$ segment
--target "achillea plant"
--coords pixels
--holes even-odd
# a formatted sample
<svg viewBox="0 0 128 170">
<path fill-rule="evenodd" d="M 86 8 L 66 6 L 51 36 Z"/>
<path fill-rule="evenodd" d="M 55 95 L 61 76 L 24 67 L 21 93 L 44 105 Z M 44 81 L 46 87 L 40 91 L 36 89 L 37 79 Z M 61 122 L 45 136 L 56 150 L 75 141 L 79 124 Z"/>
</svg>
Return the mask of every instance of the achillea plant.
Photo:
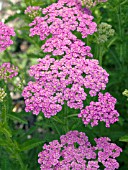
<svg viewBox="0 0 128 170">
<path fill-rule="evenodd" d="M 15 36 L 15 32 L 14 32 L 13 28 L 10 27 L 1 22 L 0 23 L 0 52 L 4 51 L 4 50 L 12 44 L 13 44 L 13 41 L 11 40 L 11 36 Z"/>
<path fill-rule="evenodd" d="M 38 141 L 34 139 L 27 140 L 23 145 L 18 143 L 15 139 L 19 135 L 20 131 L 13 136 L 9 126 L 8 119 L 13 119 L 25 123 L 27 122 L 16 115 L 15 108 L 10 113 L 10 104 L 9 106 L 10 95 L 8 91 L 7 84 L 8 79 L 11 79 L 18 74 L 18 68 L 12 65 L 8 62 L 4 63 L 0 66 L 0 82 L 4 87 L 0 89 L 0 106 L 2 106 L 0 113 L 0 130 L 2 134 L 3 141 L 2 145 L 6 147 L 11 154 L 19 163 L 22 170 L 27 170 L 28 165 L 24 165 L 20 152 L 28 150 L 44 142 L 43 150 L 39 154 L 38 162 L 41 170 L 97 170 L 101 169 L 108 170 L 114 170 L 119 168 L 119 164 L 116 159 L 123 150 L 114 143 L 112 143 L 110 138 L 106 137 L 99 137 L 104 135 L 93 134 L 90 138 L 89 134 L 91 131 L 93 126 L 98 126 L 100 121 L 104 122 L 107 128 L 119 120 L 119 114 L 115 108 L 116 100 L 109 92 L 103 92 L 106 88 L 108 81 L 109 74 L 103 69 L 98 60 L 93 59 L 93 55 L 91 52 L 91 47 L 86 44 L 83 39 L 87 39 L 89 35 L 93 35 L 97 31 L 97 24 L 93 21 L 94 17 L 92 15 L 90 8 L 101 2 L 106 2 L 106 0 L 89 0 L 85 1 L 75 0 L 57 0 L 59 1 L 43 9 L 38 6 L 29 6 L 25 11 L 26 16 L 31 18 L 30 29 L 29 40 L 34 36 L 38 36 L 43 44 L 40 49 L 47 55 L 43 58 L 39 58 L 38 63 L 30 67 L 29 74 L 34 80 L 29 82 L 23 90 L 22 95 L 25 101 L 25 111 L 37 115 L 42 112 L 47 120 L 54 124 L 55 129 L 59 135 L 58 140 Z M 1 28 L 0 33 L 0 51 L 4 51 L 7 47 L 13 43 L 10 37 L 15 35 L 14 30 L 1 22 L 0 23 Z M 98 29 L 99 34 L 107 36 L 107 38 L 115 32 L 111 28 L 111 26 L 105 23 L 101 23 Z M 27 134 L 30 138 L 34 138 L 33 131 L 38 133 L 40 129 L 33 130 L 33 127 Z M 83 131 L 87 128 L 88 125 L 89 133 L 87 129 L 88 137 Z M 23 140 L 28 139 L 23 130 Z M 51 121 L 55 119 L 56 125 Z M 127 90 L 123 94 L 127 96 Z M 81 8 L 83 4 L 86 8 Z M 4 143 L 5 139 L 7 139 L 7 143 Z M 82 127 L 76 126 L 82 124 Z M 100 39 L 100 43 L 104 41 Z M 6 101 L 4 99 L 6 95 Z M 78 125 L 75 121 L 78 121 Z"/>
<path fill-rule="evenodd" d="M 90 51 L 91 47 L 85 45 L 83 41 L 78 39 L 76 35 L 72 33 L 75 31 L 80 32 L 83 39 L 97 31 L 97 24 L 91 20 L 93 20 L 93 16 L 82 8 L 80 1 L 74 0 L 75 1 L 67 0 L 59 0 L 58 2 L 51 5 L 46 8 L 42 9 L 43 17 L 37 17 L 28 25 L 31 27 L 30 32 L 31 37 L 39 35 L 41 41 L 46 40 L 42 46 L 43 53 L 44 52 L 50 53 L 43 58 L 38 60 L 38 64 L 30 67 L 29 75 L 35 78 L 34 82 L 30 81 L 24 89 L 22 94 L 25 100 L 26 108 L 25 107 L 26 112 L 32 111 L 32 113 L 38 115 L 41 111 L 47 119 L 55 115 L 62 110 L 62 106 L 65 105 L 71 108 L 80 110 L 77 117 L 81 117 L 85 125 L 90 124 L 94 126 L 98 125 L 98 121 L 103 121 L 106 123 L 106 127 L 110 127 L 110 125 L 118 121 L 119 114 L 115 109 L 116 99 L 108 93 L 102 94 L 99 90 L 105 90 L 109 74 L 100 66 L 98 61 L 93 59 L 87 59 L 87 57 L 93 57 Z M 106 170 L 114 170 L 119 168 L 119 165 L 115 158 L 119 156 L 122 149 L 115 144 L 110 142 L 110 139 L 106 137 L 102 137 L 97 139 L 95 137 L 96 146 L 92 146 L 87 137 L 83 132 L 73 131 L 69 131 L 67 134 L 60 137 L 60 142 L 55 140 L 47 145 L 43 145 L 43 151 L 39 155 L 39 159 L 38 161 L 42 170 L 70 170 L 68 169 L 77 170 L 98 170 L 100 167 L 99 163 L 103 164 Z M 89 106 L 84 107 L 86 99 L 89 95 L 92 97 L 98 95 L 98 102 L 92 101 Z M 52 56 L 59 56 L 59 59 L 57 60 Z M 98 2 L 96 1 L 92 3 Z"/>
</svg>

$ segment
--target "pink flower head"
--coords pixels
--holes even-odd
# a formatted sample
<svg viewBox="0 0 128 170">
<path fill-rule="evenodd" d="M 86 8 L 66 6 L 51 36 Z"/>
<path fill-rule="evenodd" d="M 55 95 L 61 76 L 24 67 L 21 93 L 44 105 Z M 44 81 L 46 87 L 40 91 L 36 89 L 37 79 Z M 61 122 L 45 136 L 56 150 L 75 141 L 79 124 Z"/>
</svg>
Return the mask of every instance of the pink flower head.
<svg viewBox="0 0 128 170">
<path fill-rule="evenodd" d="M 62 135 L 60 138 L 60 143 L 57 139 L 51 142 L 47 145 L 45 144 L 43 147 L 43 151 L 39 153 L 39 157 L 38 162 L 41 166 L 40 167 L 41 170 L 54 170 L 52 169 L 59 170 L 63 170 L 61 169 L 68 170 L 72 169 L 79 170 L 97 170 L 101 167 L 97 163 L 102 163 L 105 167 L 106 170 L 110 170 L 109 169 L 113 170 L 118 169 L 119 165 L 115 158 L 119 156 L 122 151 L 122 149 L 115 144 L 114 143 L 110 143 L 110 139 L 105 137 L 100 137 L 102 138 L 95 139 L 96 143 L 96 146 L 92 146 L 90 142 L 89 143 L 88 138 L 85 133 L 76 131 L 71 131 L 66 134 L 67 135 Z"/>
<path fill-rule="evenodd" d="M 12 36 L 16 36 L 15 35 L 14 29 L 8 26 L 1 22 L 0 23 L 0 52 L 5 51 L 3 50 L 7 50 L 5 49 L 10 46 L 12 43 L 13 45 L 13 41 L 9 38 Z"/>
<path fill-rule="evenodd" d="M 34 19 L 36 17 L 41 15 L 42 13 L 42 8 L 41 8 L 38 6 L 28 6 L 25 11 L 24 13 L 32 19 Z"/>
<path fill-rule="evenodd" d="M 24 13 L 26 14 L 31 13 L 42 10 L 43 9 L 38 6 L 28 6 L 25 11 Z"/>
<path fill-rule="evenodd" d="M 4 79 L 6 82 L 9 78 L 10 79 L 14 77 L 18 74 L 18 68 L 13 65 L 12 65 L 9 63 L 2 63 L 4 64 L 0 65 L 0 79 Z"/>
<path fill-rule="evenodd" d="M 98 161 L 102 163 L 105 167 L 105 170 L 114 170 L 119 168 L 119 164 L 116 160 L 116 159 L 114 158 L 119 157 L 120 153 L 121 151 L 122 153 L 122 149 L 115 144 L 114 143 L 110 143 L 111 140 L 107 137 L 101 137 L 97 139 L 97 138 L 94 139 L 96 143 L 95 151 L 96 150 L 98 150 Z"/>
<path fill-rule="evenodd" d="M 22 95 L 24 96 L 26 107 L 26 111 L 33 111 L 34 114 L 39 114 L 40 111 L 42 111 L 46 117 L 50 118 L 52 116 L 57 114 L 58 112 L 62 110 L 62 106 L 64 103 L 64 101 L 67 101 L 67 105 L 71 108 L 78 109 L 82 109 L 83 107 L 83 102 L 86 98 L 87 94 L 85 93 L 84 88 L 90 89 L 89 93 L 90 93 L 91 96 L 95 96 L 101 89 L 104 90 L 108 81 L 108 74 L 103 68 L 98 65 L 99 64 L 97 60 L 93 60 L 82 58 L 84 57 L 77 58 L 73 58 L 65 56 L 60 60 L 56 60 L 48 55 L 43 59 L 39 59 L 39 64 L 32 66 L 29 72 L 30 76 L 34 76 L 34 77 L 36 81 L 34 82 L 30 82 L 27 84 L 29 85 L 24 88 Z"/>
<path fill-rule="evenodd" d="M 102 121 L 106 123 L 106 127 L 110 127 L 110 124 L 113 124 L 119 120 L 118 117 L 119 117 L 119 113 L 115 109 L 116 99 L 109 94 L 110 93 L 104 93 L 106 94 L 99 93 L 98 102 L 94 102 L 92 101 L 89 106 L 86 106 L 85 109 L 81 110 L 81 111 L 78 115 L 78 117 L 82 118 L 83 121 L 85 125 L 88 125 L 90 123 L 92 127 L 98 125 L 98 121 Z"/>
<path fill-rule="evenodd" d="M 94 17 L 89 14 L 89 15 L 81 8 L 80 4 L 76 1 L 72 1 L 74 2 L 62 0 L 64 1 L 59 1 L 58 3 L 54 3 L 46 8 L 43 9 L 42 12 L 44 15 L 44 17 L 36 17 L 32 23 L 30 23 L 31 28 L 30 31 L 30 36 L 38 35 L 40 36 L 40 40 L 44 40 L 47 38 L 46 42 L 43 44 L 41 48 L 42 48 L 44 52 L 49 52 L 53 54 L 53 55 L 57 55 L 72 54 L 72 50 L 73 52 L 75 47 L 76 50 L 76 55 L 86 56 L 87 55 L 92 58 L 92 53 L 91 55 L 89 50 L 89 56 L 88 53 L 87 54 L 85 43 L 84 43 L 80 40 L 76 39 L 78 38 L 71 32 L 76 30 L 82 34 L 82 38 L 86 38 L 88 35 L 92 35 L 97 30 L 96 27 L 96 23 L 92 21 Z M 81 51 L 76 49 L 81 49 Z"/>
</svg>

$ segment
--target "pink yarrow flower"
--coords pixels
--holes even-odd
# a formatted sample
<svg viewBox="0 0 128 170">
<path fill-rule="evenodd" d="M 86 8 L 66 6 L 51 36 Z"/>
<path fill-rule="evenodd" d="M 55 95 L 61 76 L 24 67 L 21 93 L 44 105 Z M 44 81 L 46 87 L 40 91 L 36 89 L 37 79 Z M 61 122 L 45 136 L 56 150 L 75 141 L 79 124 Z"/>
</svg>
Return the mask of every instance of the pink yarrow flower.
<svg viewBox="0 0 128 170">
<path fill-rule="evenodd" d="M 38 6 L 28 6 L 24 12 L 24 13 L 32 19 L 34 19 L 36 17 L 41 15 L 42 13 L 42 8 L 41 8 Z"/>
<path fill-rule="evenodd" d="M 119 113 L 115 109 L 116 99 L 109 94 L 110 93 L 104 93 L 106 94 L 99 93 L 98 96 L 98 102 L 94 102 L 92 101 L 89 106 L 86 106 L 85 109 L 81 110 L 81 111 L 78 115 L 79 118 L 82 118 L 83 123 L 86 125 L 88 125 L 90 123 L 92 127 L 95 126 L 97 126 L 99 121 L 102 121 L 106 123 L 106 127 L 110 127 L 110 124 L 113 124 L 119 120 L 118 117 L 119 117 Z"/>
<path fill-rule="evenodd" d="M 82 56 L 88 55 L 90 57 L 92 57 L 92 53 L 91 55 L 89 50 L 89 55 L 88 54 L 86 50 L 85 43 L 84 43 L 80 40 L 76 39 L 78 38 L 71 32 L 76 30 L 82 34 L 82 38 L 84 38 L 92 34 L 97 31 L 96 24 L 96 23 L 92 21 L 94 17 L 89 14 L 85 13 L 84 11 L 81 7 L 81 5 L 76 1 L 73 2 L 69 1 L 58 1 L 58 3 L 54 3 L 46 8 L 43 9 L 42 12 L 44 15 L 44 17 L 36 17 L 32 23 L 30 23 L 31 28 L 30 31 L 30 36 L 32 36 L 36 35 L 40 36 L 40 40 L 44 40 L 47 38 L 46 42 L 43 44 L 41 48 L 42 48 L 44 52 L 49 52 L 53 54 L 54 55 L 62 55 L 72 53 L 74 50 L 73 46 L 77 43 L 77 48 L 75 46 L 76 51 L 76 55 L 79 55 L 78 54 Z M 82 50 L 81 54 L 80 51 L 76 49 L 78 48 Z M 52 35 L 52 37 L 48 38 L 47 37 Z"/>
<path fill-rule="evenodd" d="M 49 118 L 54 115 L 55 115 L 60 111 L 62 110 L 62 106 L 64 103 L 64 101 L 68 101 L 67 102 L 68 107 L 76 109 L 82 109 L 83 107 L 83 101 L 87 99 L 86 98 L 87 94 L 85 93 L 84 88 L 91 89 L 89 90 L 90 96 L 96 96 L 96 95 L 101 89 L 104 90 L 108 81 L 108 74 L 102 67 L 97 64 L 99 64 L 97 60 L 91 59 L 93 60 L 82 58 L 84 57 L 77 58 L 73 58 L 65 56 L 60 60 L 56 60 L 48 55 L 43 59 L 39 59 L 39 64 L 30 67 L 29 75 L 34 77 L 36 81 L 34 82 L 29 82 L 28 85 L 24 89 L 22 94 L 25 100 L 26 108 L 26 112 L 33 111 L 33 115 L 34 114 L 38 115 L 41 111 L 43 112 L 45 117 Z"/>
<path fill-rule="evenodd" d="M 43 9 L 38 6 L 28 6 L 25 11 L 24 13 L 26 14 L 31 13 L 38 11 L 42 10 L 40 9 Z"/>
<path fill-rule="evenodd" d="M 50 55 L 46 55 L 45 58 L 38 60 L 38 64 L 31 66 L 29 73 L 30 77 L 34 77 L 35 81 L 30 81 L 23 91 L 22 96 L 25 98 L 26 112 L 32 112 L 37 115 L 41 112 L 43 112 L 44 116 L 48 118 L 55 115 L 62 110 L 62 106 L 66 103 L 69 108 L 80 109 L 81 113 L 77 116 L 81 117 L 85 124 L 91 123 L 91 127 L 97 125 L 99 121 L 104 121 L 107 127 L 118 120 L 119 113 L 115 109 L 116 100 L 108 93 L 102 94 L 99 90 L 105 90 L 109 75 L 99 64 L 98 60 L 84 58 L 87 56 L 92 57 L 90 46 L 86 46 L 84 42 L 78 39 L 74 32 L 80 32 L 83 39 L 97 31 L 96 24 L 93 20 L 93 17 L 89 11 L 82 9 L 80 2 L 77 0 L 59 0 L 58 3 L 54 3 L 46 8 L 42 9 L 43 17 L 36 17 L 32 23 L 30 23 L 30 36 L 38 35 L 44 43 L 41 48 L 42 48 L 43 52 L 50 53 Z M 41 170 L 68 170 L 72 169 L 77 170 L 98 170 L 102 163 L 106 170 L 114 170 L 119 168 L 119 165 L 115 158 L 119 156 L 122 149 L 115 144 L 110 142 L 110 139 L 106 137 L 102 137 L 97 139 L 95 137 L 96 146 L 92 146 L 85 133 L 76 131 L 71 131 L 60 137 L 60 141 L 55 140 L 46 145 L 43 146 L 43 151 L 39 153 L 39 157 L 38 162 L 40 165 Z M 88 96 L 87 91 L 91 97 L 95 96 L 99 93 L 98 102 L 92 102 L 83 110 L 84 102 Z M 64 56 L 60 60 L 56 60 L 51 56 Z"/>
<path fill-rule="evenodd" d="M 14 67 L 16 66 L 9 64 L 11 63 L 2 63 L 4 64 L 0 65 L 0 79 L 4 79 L 6 82 L 9 78 L 10 79 L 14 77 L 17 76 L 18 72 L 18 67 Z"/>
<path fill-rule="evenodd" d="M 76 131 L 71 131 L 66 134 L 67 135 L 62 135 L 60 138 L 60 142 L 57 140 L 51 141 L 48 145 L 44 144 L 43 149 L 43 151 L 39 153 L 39 157 L 38 162 L 41 166 L 40 167 L 41 170 L 54 170 L 52 169 L 59 170 L 63 170 L 61 169 L 68 170 L 72 169 L 77 170 L 75 169 L 84 170 L 98 170 L 100 167 L 99 163 L 101 163 L 105 166 L 105 170 L 114 170 L 119 168 L 119 165 L 115 158 L 119 156 L 122 151 L 122 149 L 115 144 L 114 143 L 110 143 L 111 140 L 107 137 L 95 138 L 96 146 L 92 146 L 90 142 L 89 143 L 88 138 L 85 133 Z"/>
<path fill-rule="evenodd" d="M 13 42 L 10 37 L 12 36 L 16 36 L 15 35 L 14 29 L 4 24 L 5 23 L 0 22 L 0 52 L 5 51 L 3 50 L 7 50 L 5 49 L 10 46 L 12 43 L 13 45 Z"/>
</svg>

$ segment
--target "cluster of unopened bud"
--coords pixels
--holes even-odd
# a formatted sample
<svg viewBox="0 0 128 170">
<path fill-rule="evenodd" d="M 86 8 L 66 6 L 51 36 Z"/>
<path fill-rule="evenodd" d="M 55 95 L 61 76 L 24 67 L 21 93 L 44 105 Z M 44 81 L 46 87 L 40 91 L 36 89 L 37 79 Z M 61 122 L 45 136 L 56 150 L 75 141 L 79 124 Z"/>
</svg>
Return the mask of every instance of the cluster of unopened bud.
<svg viewBox="0 0 128 170">
<path fill-rule="evenodd" d="M 0 87 L 0 102 L 3 102 L 3 100 L 7 94 L 6 93 L 4 89 Z"/>
<path fill-rule="evenodd" d="M 122 94 L 127 97 L 128 97 L 128 89 L 125 89 L 125 90 Z M 127 99 L 128 101 L 128 98 Z"/>
<path fill-rule="evenodd" d="M 106 2 L 108 0 L 80 0 L 82 5 L 83 6 L 87 8 L 91 8 L 102 2 Z"/>
<path fill-rule="evenodd" d="M 105 43 L 108 39 L 114 35 L 115 31 L 115 30 L 111 28 L 113 27 L 109 24 L 102 22 L 98 27 L 98 32 L 97 30 L 98 34 L 97 40 L 96 40 L 98 44 L 103 43 Z"/>
<path fill-rule="evenodd" d="M 82 6 L 86 6 L 84 7 L 89 8 L 93 7 L 93 0 L 81 0 Z"/>
</svg>

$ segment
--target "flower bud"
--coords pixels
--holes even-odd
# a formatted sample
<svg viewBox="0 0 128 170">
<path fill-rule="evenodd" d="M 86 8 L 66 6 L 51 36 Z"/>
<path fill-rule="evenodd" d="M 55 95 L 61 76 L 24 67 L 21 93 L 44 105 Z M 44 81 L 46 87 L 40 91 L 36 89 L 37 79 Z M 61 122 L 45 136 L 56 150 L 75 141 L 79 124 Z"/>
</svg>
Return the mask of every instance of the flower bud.
<svg viewBox="0 0 128 170">
<path fill-rule="evenodd" d="M 3 102 L 3 100 L 7 94 L 5 93 L 4 89 L 0 87 L 0 102 Z"/>
<path fill-rule="evenodd" d="M 115 31 L 116 30 L 112 29 L 112 26 L 106 23 L 102 22 L 98 27 L 98 31 L 96 32 L 98 32 L 98 36 L 96 41 L 97 41 L 98 44 L 104 43 L 108 41 L 108 39 L 114 35 Z"/>
</svg>

